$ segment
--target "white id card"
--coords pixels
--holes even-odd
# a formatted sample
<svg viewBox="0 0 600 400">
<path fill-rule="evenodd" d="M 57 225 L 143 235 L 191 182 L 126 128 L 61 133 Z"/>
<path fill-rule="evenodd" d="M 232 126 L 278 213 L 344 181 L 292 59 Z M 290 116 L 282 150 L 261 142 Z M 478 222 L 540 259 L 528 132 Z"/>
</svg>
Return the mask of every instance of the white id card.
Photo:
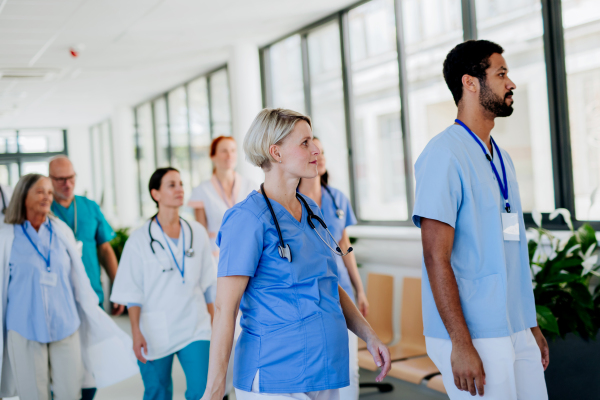
<svg viewBox="0 0 600 400">
<path fill-rule="evenodd" d="M 505 241 L 520 241 L 520 234 L 518 213 L 501 213 L 502 217 L 503 235 Z"/>
<path fill-rule="evenodd" d="M 57 282 L 57 275 L 56 273 L 48 272 L 42 272 L 40 276 L 40 284 L 53 287 L 56 286 Z"/>
</svg>

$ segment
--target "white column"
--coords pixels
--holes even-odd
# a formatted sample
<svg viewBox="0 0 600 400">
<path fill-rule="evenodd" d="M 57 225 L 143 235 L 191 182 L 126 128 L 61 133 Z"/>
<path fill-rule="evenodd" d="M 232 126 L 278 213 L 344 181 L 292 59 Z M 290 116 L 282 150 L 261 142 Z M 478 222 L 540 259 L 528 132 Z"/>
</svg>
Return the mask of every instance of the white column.
<svg viewBox="0 0 600 400">
<path fill-rule="evenodd" d="M 117 210 L 117 226 L 136 228 L 140 221 L 139 212 L 138 173 L 135 155 L 135 130 L 134 125 L 133 112 L 131 108 L 126 106 L 120 106 L 115 109 L 111 118 L 112 124 L 113 146 L 113 154 L 115 177 L 115 183 Z"/>
<path fill-rule="evenodd" d="M 85 196 L 92 198 L 93 193 L 91 153 L 89 127 L 87 126 L 70 126 L 67 130 L 68 156 L 72 163 L 77 176 L 75 190 L 75 194 Z"/>
<path fill-rule="evenodd" d="M 258 47 L 254 44 L 246 43 L 238 43 L 232 47 L 230 59 L 228 66 L 232 109 L 233 135 L 238 144 L 238 172 L 258 183 L 264 181 L 264 175 L 261 169 L 254 166 L 245 161 L 245 157 L 242 146 L 245 135 L 255 117 L 262 108 L 260 67 Z"/>
</svg>

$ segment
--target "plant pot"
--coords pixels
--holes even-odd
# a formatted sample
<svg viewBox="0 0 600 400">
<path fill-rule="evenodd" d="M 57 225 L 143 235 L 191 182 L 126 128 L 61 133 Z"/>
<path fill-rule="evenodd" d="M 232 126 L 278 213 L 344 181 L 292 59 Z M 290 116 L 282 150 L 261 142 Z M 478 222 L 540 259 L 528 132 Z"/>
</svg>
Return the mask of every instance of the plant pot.
<svg viewBox="0 0 600 400">
<path fill-rule="evenodd" d="M 545 373 L 546 382 L 549 396 L 549 400 L 580 399 L 600 399 L 600 368 L 598 364 L 600 357 L 600 332 L 595 340 L 585 341 L 575 334 L 569 333 L 564 340 L 559 338 L 552 340 L 548 340 L 550 355 L 550 364 Z"/>
</svg>

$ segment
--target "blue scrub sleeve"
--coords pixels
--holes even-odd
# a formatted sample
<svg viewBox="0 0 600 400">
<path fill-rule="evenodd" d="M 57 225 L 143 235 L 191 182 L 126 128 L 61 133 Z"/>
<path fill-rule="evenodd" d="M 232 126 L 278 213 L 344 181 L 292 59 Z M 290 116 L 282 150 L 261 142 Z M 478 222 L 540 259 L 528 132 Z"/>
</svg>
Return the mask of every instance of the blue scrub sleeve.
<svg viewBox="0 0 600 400">
<path fill-rule="evenodd" d="M 128 303 L 127 306 L 129 308 L 134 307 L 136 306 L 141 308 L 142 306 L 141 304 L 135 303 Z"/>
<path fill-rule="evenodd" d="M 113 239 L 116 235 L 114 231 L 105 218 L 99 206 L 93 201 L 93 205 L 97 221 L 98 219 L 98 228 L 96 233 L 95 238 L 97 245 L 100 245 L 109 241 Z"/>
<path fill-rule="evenodd" d="M 422 218 L 434 219 L 447 224 L 455 228 L 458 211 L 462 202 L 462 172 L 456 157 L 448 148 L 433 146 L 425 149 L 415 164 L 416 187 L 415 196 L 415 204 L 412 219 L 414 224 L 420 228 Z"/>
<path fill-rule="evenodd" d="M 349 200 L 345 195 L 341 193 L 341 195 L 343 199 L 343 205 L 341 205 L 341 209 L 344 210 L 345 214 L 345 227 L 358 224 L 357 223 L 357 219 L 354 213 L 351 205 Z"/>
<path fill-rule="evenodd" d="M 218 270 L 218 277 L 239 275 L 252 277 L 255 273 L 263 250 L 264 229 L 262 221 L 250 211 L 238 207 L 234 207 L 226 212 L 224 216 L 220 231 L 217 236 L 216 243 L 220 250 Z"/>
<path fill-rule="evenodd" d="M 216 293 L 217 288 L 216 285 L 212 285 L 204 292 L 204 296 L 205 298 L 206 304 L 210 304 L 215 302 L 216 298 Z"/>
</svg>

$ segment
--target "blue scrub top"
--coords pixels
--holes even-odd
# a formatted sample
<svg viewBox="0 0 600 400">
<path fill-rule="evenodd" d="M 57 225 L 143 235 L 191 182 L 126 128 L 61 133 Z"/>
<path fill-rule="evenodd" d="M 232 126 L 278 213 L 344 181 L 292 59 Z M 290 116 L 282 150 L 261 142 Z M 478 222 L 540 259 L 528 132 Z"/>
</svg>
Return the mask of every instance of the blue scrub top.
<svg viewBox="0 0 600 400">
<path fill-rule="evenodd" d="M 255 374 L 260 369 L 259 390 L 266 393 L 296 393 L 341 388 L 349 385 L 348 337 L 346 324 L 339 301 L 337 266 L 332 253 L 307 224 L 307 213 L 303 206 L 300 223 L 281 204 L 271 200 L 285 242 L 291 249 L 293 262 L 289 262 L 278 255 L 279 238 L 273 220 L 262 194 L 253 191 L 246 199 L 226 212 L 216 242 L 220 249 L 218 277 L 242 275 L 250 277 L 240 305 L 242 332 L 236 345 L 234 365 L 234 387 L 250 392 Z M 322 214 L 313 201 L 305 196 L 306 201 L 317 216 Z M 321 235 L 325 237 L 326 232 L 319 226 Z"/>
<path fill-rule="evenodd" d="M 322 189 L 321 206 L 324 222 L 325 222 L 336 241 L 340 241 L 342 237 L 344 229 L 349 226 L 357 224 L 357 220 L 353 211 L 349 200 L 341 191 L 328 185 L 331 196 L 324 187 Z M 335 260 L 337 264 L 339 284 L 349 295 L 354 302 L 355 300 L 352 284 L 349 275 L 348 271 L 344 263 L 343 258 L 339 256 L 335 256 Z M 344 213 L 344 216 L 341 220 L 336 214 L 337 209 L 335 203 Z M 346 251 L 346 249 L 341 250 Z"/>
<path fill-rule="evenodd" d="M 520 226 L 520 241 L 504 241 L 501 214 L 504 210 L 504 200 L 494 173 L 480 146 L 462 126 L 452 125 L 429 142 L 415 164 L 416 187 L 413 223 L 420 228 L 420 218 L 435 219 L 451 226 L 456 230 L 451 257 L 451 264 L 457 280 L 463 312 L 472 338 L 485 338 L 504 337 L 537 325 L 527 241 L 519 192 L 514 165 L 507 152 L 500 149 L 505 165 L 509 191 L 509 202 L 513 213 L 518 213 Z M 450 338 L 436 307 L 423 260 L 422 298 L 424 335 L 437 338 Z M 498 155 L 494 153 L 493 160 L 502 179 L 502 170 Z"/>
<path fill-rule="evenodd" d="M 69 226 L 73 231 L 74 227 L 74 202 L 77 202 L 77 228 L 76 239 L 83 242 L 82 260 L 87 274 L 90 280 L 92 287 L 99 298 L 99 304 L 103 304 L 104 298 L 100 277 L 100 265 L 98 260 L 97 247 L 102 244 L 111 240 L 115 237 L 115 233 L 104 217 L 100 208 L 94 201 L 82 196 L 74 196 L 74 200 L 67 209 L 55 201 L 52 203 L 51 210 L 54 214 Z"/>
</svg>

